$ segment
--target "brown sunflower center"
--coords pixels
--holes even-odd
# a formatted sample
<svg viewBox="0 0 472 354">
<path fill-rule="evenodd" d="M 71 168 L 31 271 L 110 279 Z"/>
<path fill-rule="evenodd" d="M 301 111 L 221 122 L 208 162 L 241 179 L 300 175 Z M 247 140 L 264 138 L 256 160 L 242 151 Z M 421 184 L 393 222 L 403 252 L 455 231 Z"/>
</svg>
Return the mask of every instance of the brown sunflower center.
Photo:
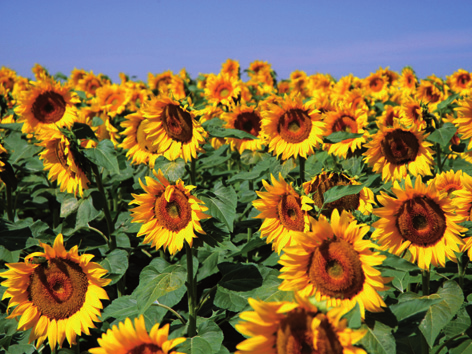
<svg viewBox="0 0 472 354">
<path fill-rule="evenodd" d="M 55 320 L 70 318 L 74 314 L 81 309 L 86 299 L 86 294 L 88 287 L 88 279 L 80 265 L 68 259 L 54 258 L 36 267 L 31 276 L 31 282 L 28 291 L 30 301 L 37 307 L 41 314 Z"/>
<path fill-rule="evenodd" d="M 433 86 L 429 86 L 425 88 L 424 94 L 425 98 L 431 103 L 434 103 L 440 100 L 440 96 L 433 88 Z"/>
<path fill-rule="evenodd" d="M 189 142 L 192 138 L 193 134 L 193 125 L 192 118 L 189 112 L 184 110 L 179 106 L 170 104 L 165 107 L 164 111 L 164 115 L 162 120 L 163 126 L 168 135 L 174 140 L 179 141 L 183 143 Z"/>
<path fill-rule="evenodd" d="M 319 175 L 311 185 L 308 194 L 313 194 L 312 198 L 316 206 L 319 208 L 323 207 L 322 215 L 330 216 L 335 208 L 340 212 L 344 210 L 350 211 L 358 209 L 360 202 L 360 193 L 345 196 L 335 201 L 328 203 L 323 206 L 324 200 L 323 194 L 328 190 L 336 186 L 352 185 L 351 181 L 344 175 L 336 173 L 330 176 L 325 174 Z"/>
<path fill-rule="evenodd" d="M 177 232 L 186 227 L 191 220 L 191 207 L 187 198 L 181 190 L 175 188 L 168 202 L 163 193 L 156 198 L 154 212 L 155 210 L 155 215 L 160 225 L 164 226 L 168 230 Z"/>
<path fill-rule="evenodd" d="M 311 329 L 311 324 L 315 315 L 315 313 L 305 311 L 304 309 L 298 308 L 288 313 L 287 315 L 280 323 L 276 333 L 276 344 L 277 354 L 310 354 L 315 352 L 313 346 L 313 333 Z"/>
<path fill-rule="evenodd" d="M 384 138 L 381 142 L 381 148 L 383 155 L 389 163 L 396 165 L 401 165 L 406 164 L 415 160 L 417 156 L 420 146 L 417 138 L 412 132 L 396 129 L 386 134 Z"/>
<path fill-rule="evenodd" d="M 150 343 L 146 343 L 135 347 L 127 352 L 126 354 L 164 354 L 164 351 L 158 345 Z"/>
<path fill-rule="evenodd" d="M 326 316 L 322 314 L 318 314 L 317 317 L 321 320 L 317 329 L 317 347 L 315 353 L 320 354 L 343 354 L 343 347 L 332 325 L 326 317 Z"/>
<path fill-rule="evenodd" d="M 277 206 L 277 210 L 280 222 L 283 226 L 290 230 L 297 231 L 303 231 L 305 223 L 304 218 L 304 214 L 301 208 L 301 203 L 300 199 L 290 194 L 286 194 L 281 197 L 279 202 Z"/>
<path fill-rule="evenodd" d="M 424 196 L 418 196 L 404 202 L 400 208 L 396 217 L 396 225 L 399 232 L 404 239 L 409 241 L 416 245 L 425 246 L 435 245 L 444 235 L 446 228 L 446 220 L 444 212 L 436 202 L 428 197 Z"/>
<path fill-rule="evenodd" d="M 258 136 L 261 129 L 261 120 L 259 116 L 254 112 L 245 112 L 238 115 L 234 124 L 234 127 L 237 129 L 242 130 L 254 136 Z"/>
<path fill-rule="evenodd" d="M 468 74 L 461 74 L 457 79 L 457 83 L 461 88 L 465 88 L 468 83 L 471 79 L 470 75 Z"/>
<path fill-rule="evenodd" d="M 334 132 L 338 132 L 342 131 L 350 133 L 357 133 L 358 129 L 356 121 L 354 118 L 346 115 L 343 115 L 335 121 L 332 127 L 332 131 Z"/>
<path fill-rule="evenodd" d="M 377 92 L 378 92 L 382 89 L 384 82 L 382 78 L 375 78 L 370 81 L 369 85 L 372 91 Z"/>
<path fill-rule="evenodd" d="M 299 109 L 290 109 L 281 116 L 278 125 L 278 131 L 281 137 L 286 141 L 290 143 L 299 143 L 305 141 L 309 136 L 311 132 L 312 126 L 311 120 L 306 111 Z"/>
<path fill-rule="evenodd" d="M 42 123 L 48 124 L 57 122 L 63 117 L 66 110 L 66 103 L 62 95 L 56 92 L 52 91 L 48 91 L 39 95 L 34 102 L 32 106 L 32 112 L 35 118 Z"/>
<path fill-rule="evenodd" d="M 308 275 L 311 281 L 323 295 L 345 299 L 350 299 L 360 292 L 363 288 L 365 277 L 361 262 L 358 254 L 351 245 L 343 239 L 339 238 L 329 240 L 325 240 L 313 253 L 311 261 L 308 270 Z"/>
<path fill-rule="evenodd" d="M 138 126 L 137 129 L 136 136 L 136 140 L 139 146 L 144 150 L 148 151 L 152 153 L 156 153 L 158 150 L 158 146 L 153 146 L 152 141 L 148 140 L 145 131 L 146 124 L 142 124 L 145 122 L 141 121 Z"/>
</svg>

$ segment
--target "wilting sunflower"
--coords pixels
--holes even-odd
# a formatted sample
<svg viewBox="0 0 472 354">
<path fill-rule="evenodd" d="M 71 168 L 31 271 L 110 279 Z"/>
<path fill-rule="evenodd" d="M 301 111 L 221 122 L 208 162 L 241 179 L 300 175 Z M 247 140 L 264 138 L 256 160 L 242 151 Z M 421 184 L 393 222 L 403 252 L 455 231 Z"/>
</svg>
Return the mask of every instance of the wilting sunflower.
<svg viewBox="0 0 472 354">
<path fill-rule="evenodd" d="M 373 267 L 380 265 L 386 257 L 370 250 L 377 248 L 376 244 L 362 238 L 368 233 L 370 227 L 364 224 L 358 225 L 352 215 L 344 210 L 341 214 L 334 208 L 330 222 L 325 216 L 321 215 L 318 221 L 312 219 L 311 231 L 306 233 L 298 232 L 294 235 L 295 240 L 294 245 L 285 249 L 285 253 L 281 257 L 279 263 L 283 265 L 280 277 L 284 280 L 278 289 L 286 291 L 299 291 L 302 296 L 310 297 L 315 296 L 317 301 L 327 301 L 327 307 L 336 307 L 341 306 L 347 311 L 359 303 L 362 318 L 365 318 L 365 310 L 373 312 L 381 312 L 386 305 L 378 292 L 386 290 L 385 283 L 390 279 L 383 278 L 378 270 Z"/>
<path fill-rule="evenodd" d="M 58 127 L 71 127 L 76 119 L 77 115 L 75 104 L 80 102 L 77 95 L 74 94 L 67 85 L 63 86 L 52 79 L 46 78 L 44 80 L 36 82 L 31 82 L 31 86 L 29 90 L 22 93 L 18 99 L 18 104 L 14 111 L 20 117 L 18 122 L 24 122 L 22 129 L 22 133 L 36 133 L 45 127 L 53 128 Z"/>
<path fill-rule="evenodd" d="M 283 161 L 291 157 L 297 158 L 299 155 L 305 158 L 314 153 L 314 148 L 322 143 L 322 139 L 325 124 L 321 121 L 321 117 L 318 111 L 311 106 L 303 103 L 301 97 L 297 96 L 285 96 L 280 105 L 276 104 L 268 104 L 267 109 L 262 112 L 262 128 L 269 139 L 269 152 L 273 152 L 278 158 L 281 154 Z"/>
<path fill-rule="evenodd" d="M 248 106 L 244 101 L 240 104 L 242 105 L 232 106 L 231 111 L 222 114 L 221 118 L 226 122 L 226 128 L 242 130 L 254 136 L 256 139 L 246 139 L 228 138 L 227 140 L 230 145 L 232 150 L 237 150 L 241 155 L 244 150 L 256 151 L 260 151 L 265 143 L 265 140 L 262 134 L 261 121 L 262 120 L 260 110 L 254 106 Z"/>
<path fill-rule="evenodd" d="M 171 98 L 162 96 L 164 97 L 155 97 L 146 103 L 142 111 L 143 117 L 149 120 L 149 122 L 144 129 L 146 134 L 148 134 L 148 139 L 153 141 L 153 146 L 157 147 L 157 152 L 160 153 L 169 160 L 175 160 L 181 156 L 186 162 L 197 157 L 197 152 L 203 152 L 201 146 L 205 141 L 204 137 L 205 133 L 199 122 L 195 120 L 192 112 L 181 106 L 179 102 Z"/>
<path fill-rule="evenodd" d="M 2 299 L 10 298 L 8 308 L 15 307 L 8 318 L 20 317 L 18 325 L 18 330 L 27 330 L 32 328 L 29 338 L 30 343 L 37 339 L 36 347 L 40 347 L 47 337 L 51 349 L 55 348 L 57 343 L 61 348 L 65 338 L 71 345 L 76 343 L 76 336 L 82 333 L 90 335 L 89 328 L 95 328 L 92 321 L 98 322 L 102 305 L 100 300 L 109 299 L 103 287 L 109 284 L 110 280 L 101 278 L 108 272 L 97 263 L 91 261 L 94 255 L 88 254 L 79 255 L 77 245 L 67 251 L 64 247 L 62 234 L 58 234 L 52 246 L 39 242 L 45 252 L 36 252 L 25 257 L 24 263 L 7 263 L 8 270 L 0 274 L 0 276 L 7 279 L 0 284 L 6 288 Z"/>
<path fill-rule="evenodd" d="M 368 130 L 366 129 L 368 121 L 367 113 L 368 112 L 361 108 L 355 108 L 353 104 L 347 104 L 340 102 L 333 111 L 329 111 L 325 113 L 324 120 L 326 127 L 326 136 L 338 132 L 344 132 L 358 134 L 363 134 L 358 137 L 345 139 L 339 142 L 330 144 L 325 144 L 324 147 L 328 152 L 329 154 L 333 154 L 336 156 L 346 158 L 349 152 L 353 152 L 360 148 L 369 136 Z"/>
<path fill-rule="evenodd" d="M 80 158 L 71 148 L 68 138 L 59 131 L 50 129 L 44 129 L 38 137 L 40 141 L 38 145 L 44 147 L 43 151 L 39 153 L 39 158 L 43 160 L 44 168 L 48 172 L 48 178 L 52 181 L 56 180 L 59 185 L 61 192 L 66 191 L 75 195 L 79 194 L 79 196 L 83 196 L 83 190 L 88 188 L 89 181 L 82 166 Z"/>
<path fill-rule="evenodd" d="M 394 122 L 394 127 L 387 127 L 381 126 L 370 142 L 364 145 L 369 149 L 363 154 L 367 157 L 363 160 L 370 165 L 375 173 L 382 173 L 382 180 L 399 180 L 403 179 L 410 173 L 414 176 L 420 176 L 431 175 L 431 167 L 433 163 L 432 151 L 430 147 L 432 144 L 424 140 L 427 135 L 422 131 L 413 126 L 406 128 L 402 127 L 398 122 Z"/>
<path fill-rule="evenodd" d="M 162 155 L 158 153 L 158 146 L 153 146 L 153 140 L 149 139 L 149 134 L 144 131 L 148 123 L 148 120 L 144 118 L 141 112 L 125 115 L 125 120 L 121 122 L 121 126 L 125 128 L 123 134 L 125 137 L 123 141 L 120 145 L 122 148 L 127 150 L 126 155 L 131 161 L 134 164 L 149 164 L 150 168 L 154 169 L 155 160 Z"/>
<path fill-rule="evenodd" d="M 189 193 L 196 187 L 191 185 L 185 186 L 182 180 L 179 179 L 175 184 L 170 184 L 160 170 L 157 174 L 153 171 L 154 175 L 158 180 L 145 176 L 146 184 L 145 186 L 140 179 L 140 184 L 145 192 L 144 194 L 132 194 L 134 200 L 129 203 L 139 205 L 131 210 L 134 223 L 143 223 L 137 236 L 144 236 L 143 244 L 151 243 L 152 247 L 167 249 L 172 255 L 181 250 L 186 241 L 191 247 L 193 243 L 193 238 L 196 238 L 195 231 L 205 235 L 205 233 L 200 224 L 200 220 L 211 217 L 203 212 L 208 209 L 203 205 L 203 202 Z"/>
<path fill-rule="evenodd" d="M 272 186 L 268 184 L 264 179 L 262 182 L 267 192 L 256 192 L 260 199 L 253 201 L 253 206 L 261 213 L 256 217 L 264 220 L 260 229 L 262 238 L 267 237 L 266 243 L 273 243 L 272 248 L 279 254 L 287 245 L 291 245 L 293 241 L 291 234 L 292 231 L 308 231 L 309 225 L 309 218 L 307 211 L 313 208 L 308 204 L 314 202 L 306 196 L 301 196 L 292 188 L 292 183 L 287 184 L 280 173 L 278 182 L 272 174 L 271 176 Z"/>
<path fill-rule="evenodd" d="M 328 203 L 323 206 L 324 202 L 323 194 L 328 190 L 336 186 L 359 185 L 360 183 L 341 173 L 332 173 L 322 172 L 310 181 L 303 184 L 304 191 L 307 196 L 311 196 L 316 206 L 321 209 L 323 207 L 323 214 L 329 217 L 334 209 L 336 209 L 340 212 L 343 210 L 349 211 L 358 210 L 364 214 L 372 213 L 373 207 L 375 203 L 373 192 L 365 186 L 359 193 L 345 196 L 333 202 Z"/>
<path fill-rule="evenodd" d="M 216 105 L 220 104 L 225 105 L 229 105 L 234 103 L 234 99 L 236 99 L 241 92 L 241 83 L 238 78 L 225 73 L 221 73 L 217 75 L 211 74 L 207 77 L 204 93 L 207 100 L 210 104 Z"/>
<path fill-rule="evenodd" d="M 171 350 L 176 346 L 184 342 L 186 339 L 182 337 L 172 339 L 168 339 L 169 331 L 169 323 L 160 328 L 160 324 L 156 323 L 149 333 L 146 329 L 143 315 L 134 319 L 134 325 L 128 317 L 124 322 L 120 322 L 117 327 L 116 324 L 98 339 L 98 343 L 100 347 L 89 349 L 89 352 L 93 354 L 136 354 L 140 353 L 147 354 L 185 354 Z"/>
<path fill-rule="evenodd" d="M 355 331 L 346 327 L 346 320 L 340 320 L 339 311 L 333 309 L 326 314 L 321 312 L 307 300 L 297 297 L 297 302 L 266 302 L 249 298 L 248 302 L 255 311 L 245 311 L 240 314 L 240 318 L 245 321 L 240 323 L 235 326 L 237 330 L 249 338 L 237 345 L 237 354 L 261 354 L 319 353 L 323 354 L 334 353 L 365 354 L 365 350 L 352 346 L 357 342 L 367 333 L 363 330 Z"/>
<path fill-rule="evenodd" d="M 428 270 L 431 265 L 444 267 L 447 258 L 456 262 L 455 252 L 459 253 L 463 242 L 460 235 L 465 229 L 457 224 L 465 221 L 465 217 L 459 213 L 455 214 L 455 207 L 447 193 L 438 191 L 433 183 L 428 186 L 424 185 L 419 176 L 416 180 L 414 188 L 410 176 L 406 176 L 404 189 L 402 189 L 396 180 L 391 190 L 396 196 L 392 197 L 383 192 L 378 197 L 379 203 L 384 206 L 374 210 L 374 214 L 382 218 L 373 224 L 376 229 L 371 237 L 380 243 L 382 249 L 399 256 L 403 254 L 405 250 L 409 250 L 409 255 L 411 263 L 417 263 L 420 268 Z"/>
</svg>

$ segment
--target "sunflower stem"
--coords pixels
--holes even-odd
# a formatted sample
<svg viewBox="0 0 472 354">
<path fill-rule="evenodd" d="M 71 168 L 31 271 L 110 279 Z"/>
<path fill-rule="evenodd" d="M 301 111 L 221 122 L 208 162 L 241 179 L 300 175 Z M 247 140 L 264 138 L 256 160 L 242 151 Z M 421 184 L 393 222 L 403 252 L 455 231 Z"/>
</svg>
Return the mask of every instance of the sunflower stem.
<svg viewBox="0 0 472 354">
<path fill-rule="evenodd" d="M 112 234 L 114 230 L 113 223 L 109 207 L 108 206 L 108 202 L 106 194 L 104 189 L 100 172 L 98 171 L 98 167 L 94 164 L 92 164 L 93 173 L 94 173 L 97 185 L 97 186 L 105 201 L 103 208 L 107 225 L 109 245 L 110 250 L 114 250 L 116 247 L 116 238 Z"/>
<path fill-rule="evenodd" d="M 196 311 L 197 307 L 196 294 L 196 287 L 195 280 L 193 274 L 193 254 L 192 249 L 189 244 L 185 242 L 186 253 L 187 263 L 187 290 L 188 300 L 189 314 L 187 332 L 187 336 L 190 338 L 196 336 Z"/>
<path fill-rule="evenodd" d="M 423 270 L 422 273 L 422 288 L 423 296 L 427 296 L 430 295 L 430 274 L 429 270 Z"/>
<path fill-rule="evenodd" d="M 306 158 L 303 157 L 299 155 L 299 186 L 300 186 L 304 183 L 305 179 L 305 166 Z"/>
<path fill-rule="evenodd" d="M 191 184 L 195 186 L 196 186 L 196 160 L 197 159 L 193 158 L 191 160 Z"/>
<path fill-rule="evenodd" d="M 12 203 L 12 188 L 7 183 L 6 188 L 6 194 L 7 208 L 7 212 L 8 220 L 12 222 L 14 221 L 14 215 Z"/>
<path fill-rule="evenodd" d="M 166 309 L 171 312 L 181 321 L 184 326 L 186 323 L 185 319 L 176 311 L 170 307 L 160 303 L 156 301 L 152 305 L 158 306 Z"/>
</svg>

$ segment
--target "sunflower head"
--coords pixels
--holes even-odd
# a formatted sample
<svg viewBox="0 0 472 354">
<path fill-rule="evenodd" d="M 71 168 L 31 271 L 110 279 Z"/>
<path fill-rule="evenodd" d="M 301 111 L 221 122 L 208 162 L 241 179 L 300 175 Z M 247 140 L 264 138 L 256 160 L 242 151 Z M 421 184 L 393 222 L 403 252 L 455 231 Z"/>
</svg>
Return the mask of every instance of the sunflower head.
<svg viewBox="0 0 472 354">
<path fill-rule="evenodd" d="M 239 80 L 235 77 L 225 73 L 221 73 L 217 75 L 211 74 L 207 77 L 206 84 L 204 91 L 206 97 L 209 103 L 216 105 L 220 104 L 225 105 L 231 105 L 241 92 L 241 84 Z"/>
</svg>

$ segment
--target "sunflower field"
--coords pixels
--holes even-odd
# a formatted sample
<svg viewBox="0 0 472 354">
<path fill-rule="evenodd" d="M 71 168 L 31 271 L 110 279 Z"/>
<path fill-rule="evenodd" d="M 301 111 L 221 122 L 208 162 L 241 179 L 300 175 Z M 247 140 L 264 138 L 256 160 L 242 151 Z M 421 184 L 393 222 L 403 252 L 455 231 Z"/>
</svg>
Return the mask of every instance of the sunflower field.
<svg viewBox="0 0 472 354">
<path fill-rule="evenodd" d="M 237 60 L 227 59 L 219 73 L 201 74 L 193 79 L 186 71 L 149 73 L 147 83 L 120 73 L 121 83 L 113 83 L 108 76 L 75 68 L 69 75 L 51 74 L 38 63 L 33 67 L 34 79 L 23 78 L 7 67 L 0 68 L 0 353 L 180 354 L 241 354 L 338 353 L 355 354 L 472 353 L 472 75 L 461 68 L 444 79 L 432 75 L 420 80 L 409 66 L 399 72 L 381 68 L 363 79 L 350 75 L 337 80 L 329 75 L 293 71 L 288 79 L 279 81 L 269 62 L 255 61 L 242 71 Z"/>
</svg>

